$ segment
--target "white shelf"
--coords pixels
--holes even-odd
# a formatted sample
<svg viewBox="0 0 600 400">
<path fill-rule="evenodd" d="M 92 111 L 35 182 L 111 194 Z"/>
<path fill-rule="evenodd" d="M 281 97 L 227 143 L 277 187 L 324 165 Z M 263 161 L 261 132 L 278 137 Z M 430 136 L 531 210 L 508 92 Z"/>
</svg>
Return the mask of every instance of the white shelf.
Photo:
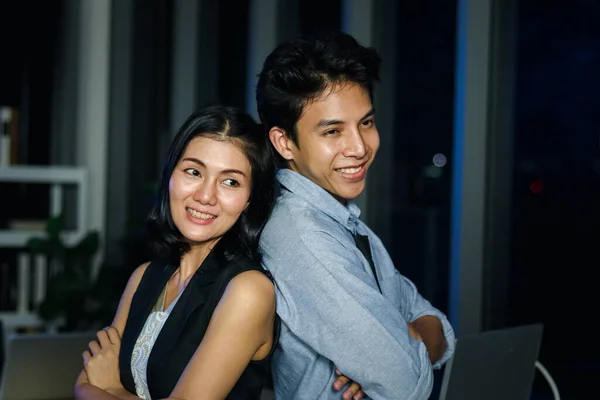
<svg viewBox="0 0 600 400">
<path fill-rule="evenodd" d="M 50 186 L 50 208 L 48 214 L 48 218 L 62 213 L 63 201 L 63 185 L 75 185 L 77 189 L 77 198 L 76 231 L 65 232 L 63 238 L 67 244 L 73 244 L 84 236 L 88 228 L 88 217 L 87 213 L 88 203 L 88 173 L 86 168 L 74 166 L 56 166 L 13 165 L 9 166 L 0 166 L 0 182 L 11 182 L 35 184 L 45 184 Z M 36 236 L 44 236 L 44 232 L 9 229 L 0 231 L 0 247 L 24 247 L 29 239 Z"/>
<path fill-rule="evenodd" d="M 43 166 L 21 165 L 15 165 L 13 166 L 0 166 L 0 181 L 7 182 L 38 183 L 46 183 L 51 184 L 55 183 L 62 184 L 77 184 L 85 181 L 87 174 L 86 169 L 82 167 L 66 166 Z"/>
<path fill-rule="evenodd" d="M 9 332 L 21 327 L 28 328 L 33 328 L 40 327 L 44 326 L 44 322 L 34 313 L 0 312 L 0 318 L 6 331 Z"/>
<path fill-rule="evenodd" d="M 75 185 L 77 189 L 77 198 L 76 231 L 66 231 L 61 233 L 63 239 L 68 245 L 72 245 L 82 238 L 88 231 L 88 173 L 86 168 L 71 166 L 52 166 L 12 165 L 10 166 L 0 166 L 0 182 L 6 182 L 36 184 L 45 184 L 50 186 L 50 207 L 48 217 L 61 214 L 63 205 L 63 193 L 64 185 Z M 0 312 L 0 317 L 7 333 L 14 331 L 18 328 L 38 328 L 47 325 L 33 312 Z M 0 247 L 25 247 L 28 240 L 34 237 L 45 237 L 45 231 L 38 231 L 10 229 L 8 230 L 0 230 Z"/>
<path fill-rule="evenodd" d="M 41 231 L 28 231 L 6 230 L 0 230 L 0 247 L 25 247 L 28 240 L 34 237 L 45 237 L 45 232 Z M 63 239 L 67 245 L 71 245 L 77 242 L 82 237 L 81 233 L 75 232 L 64 232 L 62 235 Z"/>
</svg>

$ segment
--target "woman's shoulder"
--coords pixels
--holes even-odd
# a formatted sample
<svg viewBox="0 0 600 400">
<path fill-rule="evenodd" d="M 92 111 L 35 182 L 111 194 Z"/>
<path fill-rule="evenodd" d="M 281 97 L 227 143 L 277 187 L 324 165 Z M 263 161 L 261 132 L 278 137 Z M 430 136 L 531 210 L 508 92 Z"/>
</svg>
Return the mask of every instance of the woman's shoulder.
<svg viewBox="0 0 600 400">
<path fill-rule="evenodd" d="M 233 277 L 229 283 L 228 286 L 234 290 L 244 293 L 250 291 L 264 295 L 272 295 L 275 291 L 273 282 L 263 271 L 251 269 L 242 272 Z"/>
<path fill-rule="evenodd" d="M 224 269 L 224 282 L 228 291 L 233 291 L 242 297 L 251 296 L 255 294 L 262 296 L 271 297 L 274 293 L 274 286 L 272 278 L 267 270 L 263 268 L 259 261 L 243 256 L 239 256 L 230 259 Z"/>
<path fill-rule="evenodd" d="M 227 284 L 220 301 L 229 304 L 235 310 L 244 314 L 243 318 L 264 322 L 275 312 L 275 287 L 272 281 L 262 271 L 255 269 L 247 269 L 235 275 Z"/>
<path fill-rule="evenodd" d="M 143 263 L 136 267 L 132 273 L 131 273 L 127 286 L 135 290 L 138 287 L 141 280 L 149 266 L 152 262 L 148 261 L 148 262 Z"/>
<path fill-rule="evenodd" d="M 146 276 L 148 280 L 153 280 L 152 275 L 163 275 L 161 273 L 164 269 L 170 267 L 166 263 L 158 261 L 147 261 L 137 266 L 131 274 L 129 279 L 128 286 L 135 291 L 139 286 Z"/>
<path fill-rule="evenodd" d="M 222 269 L 227 276 L 226 280 L 232 280 L 240 275 L 256 277 L 252 279 L 261 279 L 265 278 L 271 281 L 273 280 L 270 273 L 262 265 L 259 259 L 252 259 L 244 255 L 238 255 L 230 258 L 222 264 Z"/>
<path fill-rule="evenodd" d="M 142 279 L 141 278 L 145 272 L 152 263 L 152 261 L 149 261 L 145 262 L 136 267 L 132 274 L 132 277 L 134 277 L 138 279 Z"/>
</svg>

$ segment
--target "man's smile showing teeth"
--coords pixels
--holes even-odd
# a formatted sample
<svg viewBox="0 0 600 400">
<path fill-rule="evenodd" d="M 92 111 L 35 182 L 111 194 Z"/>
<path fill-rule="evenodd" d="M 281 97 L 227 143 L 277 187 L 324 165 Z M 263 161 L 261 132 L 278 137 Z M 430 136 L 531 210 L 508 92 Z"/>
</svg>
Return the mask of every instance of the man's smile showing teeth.
<svg viewBox="0 0 600 400">
<path fill-rule="evenodd" d="M 207 220 L 216 218 L 216 216 L 214 215 L 203 213 L 196 210 L 190 208 L 186 208 L 186 211 L 193 217 L 202 219 Z"/>
<path fill-rule="evenodd" d="M 363 169 L 364 166 L 362 165 L 358 167 L 344 168 L 340 168 L 336 170 L 340 172 L 341 172 L 345 174 L 355 174 L 359 172 Z"/>
</svg>

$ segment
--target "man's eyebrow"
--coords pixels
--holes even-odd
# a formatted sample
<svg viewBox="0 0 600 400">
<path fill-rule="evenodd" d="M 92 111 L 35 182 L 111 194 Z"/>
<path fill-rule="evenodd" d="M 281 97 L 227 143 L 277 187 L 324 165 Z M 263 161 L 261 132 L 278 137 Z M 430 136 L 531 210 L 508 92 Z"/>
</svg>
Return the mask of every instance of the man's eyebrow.
<svg viewBox="0 0 600 400">
<path fill-rule="evenodd" d="M 369 117 L 374 116 L 375 112 L 375 108 L 371 108 L 371 110 L 370 110 L 360 119 L 363 120 Z"/>
<path fill-rule="evenodd" d="M 207 168 L 206 164 L 202 161 L 194 157 L 188 157 L 181 160 L 195 163 L 201 167 L 206 169 Z M 240 170 L 234 169 L 226 169 L 221 171 L 220 170 L 220 174 L 238 174 L 246 178 L 246 174 Z"/>
<path fill-rule="evenodd" d="M 340 120 L 332 119 L 326 120 L 328 119 L 323 119 L 325 120 L 321 120 L 316 124 L 314 129 L 317 130 L 327 127 L 335 125 L 339 125 L 344 124 L 344 121 Z"/>
<path fill-rule="evenodd" d="M 320 130 L 320 129 L 335 125 L 343 125 L 345 122 L 341 120 L 335 119 L 323 119 L 318 122 L 315 126 L 314 130 Z M 376 109 L 372 108 L 359 120 L 363 120 L 374 115 L 375 114 L 375 110 Z"/>
</svg>

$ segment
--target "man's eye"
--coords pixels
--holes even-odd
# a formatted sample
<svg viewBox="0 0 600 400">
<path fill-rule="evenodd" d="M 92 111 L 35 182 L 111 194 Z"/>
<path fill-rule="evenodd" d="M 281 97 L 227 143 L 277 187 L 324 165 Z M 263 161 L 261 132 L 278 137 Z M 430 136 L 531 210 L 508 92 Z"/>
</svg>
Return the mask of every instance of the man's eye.
<svg viewBox="0 0 600 400">
<path fill-rule="evenodd" d="M 334 129 L 335 130 L 331 130 L 324 132 L 324 135 L 328 136 L 336 134 L 338 131 Z"/>
<path fill-rule="evenodd" d="M 369 120 L 365 121 L 361 124 L 365 127 L 369 127 L 373 126 L 374 122 L 373 120 Z"/>
</svg>

